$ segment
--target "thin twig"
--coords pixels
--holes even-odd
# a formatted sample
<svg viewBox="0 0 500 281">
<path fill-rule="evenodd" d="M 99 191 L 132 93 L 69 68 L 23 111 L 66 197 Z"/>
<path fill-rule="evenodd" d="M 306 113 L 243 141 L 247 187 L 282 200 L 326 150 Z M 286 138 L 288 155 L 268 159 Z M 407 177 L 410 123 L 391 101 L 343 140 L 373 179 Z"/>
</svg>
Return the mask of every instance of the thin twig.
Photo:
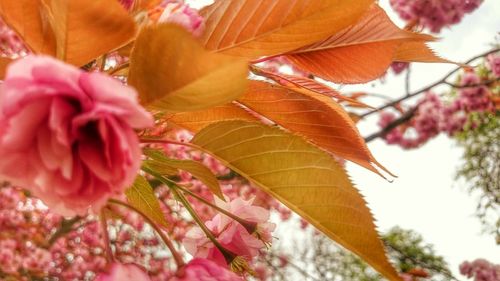
<svg viewBox="0 0 500 281">
<path fill-rule="evenodd" d="M 367 143 L 379 137 L 383 137 L 384 136 L 398 126 L 408 121 L 413 117 L 416 112 L 418 108 L 418 105 L 417 105 L 398 118 L 394 120 L 381 130 L 368 136 L 364 138 Z"/>
<path fill-rule="evenodd" d="M 405 76 L 405 90 L 406 96 L 410 95 L 410 86 L 411 70 L 411 66 L 409 63 Z"/>
<path fill-rule="evenodd" d="M 100 220 L 105 246 L 104 244 L 106 257 L 107 262 L 111 264 L 114 260 L 112 250 L 111 248 L 109 235 L 107 227 L 107 223 L 105 214 L 103 210 L 105 209 L 101 210 L 99 218 Z"/>
</svg>

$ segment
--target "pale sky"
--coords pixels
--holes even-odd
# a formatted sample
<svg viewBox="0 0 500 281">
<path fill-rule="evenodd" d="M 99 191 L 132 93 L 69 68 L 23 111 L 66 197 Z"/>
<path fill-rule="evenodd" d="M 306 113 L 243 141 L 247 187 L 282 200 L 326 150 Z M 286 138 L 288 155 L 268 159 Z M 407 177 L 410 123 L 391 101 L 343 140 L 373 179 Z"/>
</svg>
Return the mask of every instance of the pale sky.
<svg viewBox="0 0 500 281">
<path fill-rule="evenodd" d="M 461 150 L 453 141 L 444 136 L 440 136 L 418 149 L 409 151 L 402 150 L 396 146 L 389 146 L 379 140 L 373 141 L 369 146 L 376 158 L 399 177 L 392 183 L 387 182 L 376 175 L 356 165 L 348 165 L 348 169 L 353 180 L 365 196 L 376 217 L 379 228 L 384 231 L 396 225 L 414 230 L 423 235 L 425 241 L 434 245 L 436 252 L 446 258 L 454 275 L 461 280 L 467 280 L 458 274 L 458 265 L 463 261 L 482 257 L 500 264 L 500 247 L 496 246 L 494 238 L 488 235 L 481 235 L 481 225 L 474 215 L 476 200 L 467 193 L 463 183 L 459 184 L 454 181 L 455 171 L 460 162 Z M 486 0 L 479 9 L 472 14 L 464 17 L 461 23 L 448 30 L 443 30 L 439 36 L 442 40 L 431 46 L 441 55 L 451 60 L 461 62 L 490 48 L 489 44 L 493 42 L 495 36 L 500 30 L 500 0 Z M 453 65 L 437 64 L 413 64 L 412 69 L 411 89 L 418 89 L 435 81 L 455 67 Z M 389 76 L 386 83 L 382 85 L 377 82 L 361 86 L 343 86 L 341 91 L 362 90 L 386 94 L 395 97 L 403 94 L 404 89 L 403 76 L 396 77 Z M 285 225 L 278 227 L 276 236 L 282 238 L 276 243 L 285 245 L 291 229 Z M 380 4 L 400 27 L 404 25 L 391 10 L 387 0 L 381 0 Z M 377 128 L 374 119 L 360 124 L 360 128 L 365 135 Z M 210 0 L 195 0 L 187 2 L 202 6 Z"/>
</svg>

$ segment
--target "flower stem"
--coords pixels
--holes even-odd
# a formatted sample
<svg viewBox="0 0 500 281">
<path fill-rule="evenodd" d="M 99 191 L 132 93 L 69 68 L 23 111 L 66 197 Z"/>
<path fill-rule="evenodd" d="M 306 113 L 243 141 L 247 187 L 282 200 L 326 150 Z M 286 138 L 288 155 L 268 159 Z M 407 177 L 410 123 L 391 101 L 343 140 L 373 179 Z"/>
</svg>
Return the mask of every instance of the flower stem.
<svg viewBox="0 0 500 281">
<path fill-rule="evenodd" d="M 106 216 L 103 209 L 100 213 L 100 217 L 99 215 L 103 235 L 104 239 L 105 247 L 106 259 L 108 263 L 113 263 L 114 259 L 112 251 L 111 246 L 109 235 L 107 227 L 107 223 Z"/>
<path fill-rule="evenodd" d="M 208 228 L 197 214 L 185 197 L 178 189 L 177 185 L 173 185 L 169 187 L 176 198 L 177 197 L 184 206 L 189 213 L 205 234 L 209 239 L 217 248 L 223 255 L 227 263 L 229 264 L 235 259 L 236 255 L 227 249 L 223 247 L 215 237 L 214 235 Z"/>
<path fill-rule="evenodd" d="M 134 207 L 124 202 L 114 199 L 110 199 L 109 202 L 110 203 L 122 206 L 131 210 L 142 216 L 145 221 L 155 230 L 169 250 L 170 250 L 178 268 L 182 268 L 185 264 L 182 258 L 175 248 L 172 242 L 171 241 L 161 229 L 150 219 L 141 211 Z"/>
<path fill-rule="evenodd" d="M 158 179 L 160 181 L 165 184 L 169 187 L 173 194 L 184 206 L 193 219 L 203 231 L 207 237 L 217 248 L 223 255 L 227 263 L 229 264 L 238 256 L 222 246 L 211 231 L 207 227 L 201 219 L 183 194 L 179 190 L 179 186 L 174 182 L 169 181 L 163 177 L 161 175 L 146 167 L 143 167 L 142 170 Z"/>
<path fill-rule="evenodd" d="M 174 184 L 176 184 L 178 188 L 185 193 L 186 193 L 199 201 L 212 208 L 223 214 L 236 221 L 244 227 L 251 234 L 255 232 L 257 228 L 257 224 L 253 222 L 248 221 L 239 217 L 228 211 L 212 203 L 193 192 L 179 185 L 178 185 L 173 181 L 166 179 Z"/>
</svg>

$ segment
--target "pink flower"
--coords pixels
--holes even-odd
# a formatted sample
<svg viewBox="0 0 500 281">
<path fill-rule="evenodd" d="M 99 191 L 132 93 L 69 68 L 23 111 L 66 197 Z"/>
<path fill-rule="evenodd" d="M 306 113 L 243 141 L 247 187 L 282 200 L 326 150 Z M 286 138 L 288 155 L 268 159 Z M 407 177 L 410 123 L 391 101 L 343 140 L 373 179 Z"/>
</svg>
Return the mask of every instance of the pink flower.
<svg viewBox="0 0 500 281">
<path fill-rule="evenodd" d="M 129 264 L 113 263 L 107 273 L 99 273 L 94 281 L 122 281 L 126 280 L 141 281 L 149 281 L 151 280 L 147 273 L 138 266 L 134 264 Z"/>
<path fill-rule="evenodd" d="M 119 0 L 120 4 L 127 10 L 131 10 L 133 7 L 135 0 Z"/>
<path fill-rule="evenodd" d="M 414 281 L 414 279 L 412 275 L 404 273 L 400 274 L 401 279 L 404 281 Z"/>
<path fill-rule="evenodd" d="M 275 224 L 267 222 L 269 219 L 269 211 L 261 207 L 256 206 L 252 206 L 253 199 L 246 201 L 241 198 L 237 198 L 228 203 L 222 201 L 216 198 L 216 205 L 247 221 L 257 225 L 257 234 L 250 234 L 244 226 L 232 219 L 224 215 L 220 214 L 215 215 L 212 220 L 205 222 L 206 226 L 212 231 L 222 246 L 234 253 L 250 261 L 251 259 L 259 254 L 259 250 L 265 247 L 272 240 L 271 233 L 275 229 Z M 221 252 L 209 241 L 200 228 L 196 227 L 190 230 L 183 241 L 187 251 L 196 257 L 207 258 L 216 262 L 223 266 L 227 264 Z"/>
<path fill-rule="evenodd" d="M 145 110 L 138 105 L 135 91 L 110 77 L 99 73 L 89 73 L 51 58 L 42 56 L 28 56 L 9 65 L 4 83 L 0 91 L 0 176 L 14 184 L 30 190 L 52 209 L 64 215 L 84 214 L 90 206 L 97 211 L 110 197 L 122 193 L 133 181 L 140 166 L 141 149 L 134 128 L 145 128 L 153 125 L 153 119 Z"/>
<path fill-rule="evenodd" d="M 497 54 L 490 54 L 487 58 L 487 60 L 489 68 L 492 72 L 495 78 L 499 78 L 500 76 L 500 54 L 496 53 Z"/>
<path fill-rule="evenodd" d="M 179 270 L 174 277 L 169 280 L 174 281 L 191 281 L 195 280 L 200 281 L 242 281 L 243 279 L 234 273 L 225 268 L 220 266 L 213 262 L 207 259 L 195 258 L 186 265 Z"/>
<path fill-rule="evenodd" d="M 183 27 L 193 34 L 195 37 L 199 37 L 202 33 L 204 29 L 204 19 L 200 16 L 196 10 L 191 8 L 186 4 L 174 2 L 169 2 L 171 3 L 167 3 L 158 21 L 158 22 L 173 23 L 177 24 Z"/>
</svg>

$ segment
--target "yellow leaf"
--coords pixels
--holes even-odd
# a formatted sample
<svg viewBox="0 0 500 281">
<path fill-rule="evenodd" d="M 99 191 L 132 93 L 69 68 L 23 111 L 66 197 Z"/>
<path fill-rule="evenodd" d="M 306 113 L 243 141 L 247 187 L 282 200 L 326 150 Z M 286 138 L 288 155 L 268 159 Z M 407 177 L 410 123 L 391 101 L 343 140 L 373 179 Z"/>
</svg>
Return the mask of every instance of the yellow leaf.
<svg viewBox="0 0 500 281">
<path fill-rule="evenodd" d="M 295 1 L 285 0 L 269 0 L 265 1 L 249 0 L 217 0 L 215 3 L 201 10 L 201 14 L 205 19 L 206 28 L 201 40 L 208 49 L 226 53 L 231 55 L 252 58 L 281 54 L 321 40 L 354 23 L 370 6 L 373 0 L 299 0 Z"/>
<path fill-rule="evenodd" d="M 40 0 L 0 0 L 0 14 L 3 20 L 22 38 L 24 42 L 33 52 L 51 55 L 56 55 L 56 47 L 54 35 L 47 18 L 46 12 Z"/>
<path fill-rule="evenodd" d="M 209 126 L 199 132 L 191 142 L 209 152 L 239 174 L 245 177 L 290 208 L 338 243 L 358 255 L 390 280 L 400 280 L 397 273 L 388 261 L 382 244 L 376 231 L 372 216 L 363 198 L 352 184 L 343 168 L 325 152 L 315 147 L 298 136 L 259 123 L 242 121 L 224 121 Z"/>
<path fill-rule="evenodd" d="M 130 188 L 125 191 L 126 196 L 129 203 L 134 207 L 142 212 L 150 219 L 156 223 L 164 227 L 169 226 L 161 210 L 158 200 L 153 191 L 153 189 L 148 182 L 142 175 L 138 175 L 133 184 Z"/>
<path fill-rule="evenodd" d="M 372 155 L 352 120 L 346 111 L 331 98 L 309 91 L 299 91 L 259 81 L 252 81 L 248 91 L 238 101 L 244 105 L 290 131 L 301 135 L 318 146 L 338 156 L 356 163 L 380 175 L 380 173 L 373 165 L 377 166 L 390 174 Z"/>
<path fill-rule="evenodd" d="M 424 41 L 436 40 L 432 36 L 410 32 L 399 28 L 393 23 L 382 8 L 374 4 L 366 14 L 355 24 L 320 42 L 290 52 L 287 57 L 292 63 L 300 68 L 324 79 L 339 83 L 361 83 L 373 80 L 384 74 L 392 62 L 396 50 L 403 42 Z"/>
<path fill-rule="evenodd" d="M 142 103 L 147 105 L 151 108 L 172 112 L 200 110 L 227 103 L 235 99 L 244 92 L 247 84 L 248 69 L 246 61 L 218 54 L 209 53 L 186 31 L 181 27 L 171 24 L 160 24 L 144 28 L 139 35 L 132 53 L 131 60 L 130 74 L 128 82 L 139 91 Z"/>
<path fill-rule="evenodd" d="M 128 41 L 132 40 L 135 34 L 135 23 L 122 6 L 115 0 L 43 0 L 48 11 L 48 18 L 54 32 L 56 39 L 56 54 L 59 59 L 63 60 L 75 65 L 80 66 L 85 64 L 105 53 L 126 44 Z"/>
<path fill-rule="evenodd" d="M 172 159 L 167 157 L 162 153 L 158 151 L 154 150 L 146 150 L 145 154 L 153 160 L 146 161 L 146 165 L 154 169 L 154 167 L 169 167 L 175 170 L 180 169 L 188 172 L 203 183 L 216 195 L 223 200 L 224 200 L 220 186 L 218 181 L 216 177 L 212 172 L 212 171 L 202 164 L 196 161 L 190 160 L 184 160 Z"/>
<path fill-rule="evenodd" d="M 193 132 L 197 132 L 203 128 L 213 123 L 226 120 L 238 120 L 257 121 L 258 119 L 240 106 L 232 103 L 226 104 L 199 111 L 175 113 L 165 117 L 166 121 L 177 125 Z"/>
</svg>

